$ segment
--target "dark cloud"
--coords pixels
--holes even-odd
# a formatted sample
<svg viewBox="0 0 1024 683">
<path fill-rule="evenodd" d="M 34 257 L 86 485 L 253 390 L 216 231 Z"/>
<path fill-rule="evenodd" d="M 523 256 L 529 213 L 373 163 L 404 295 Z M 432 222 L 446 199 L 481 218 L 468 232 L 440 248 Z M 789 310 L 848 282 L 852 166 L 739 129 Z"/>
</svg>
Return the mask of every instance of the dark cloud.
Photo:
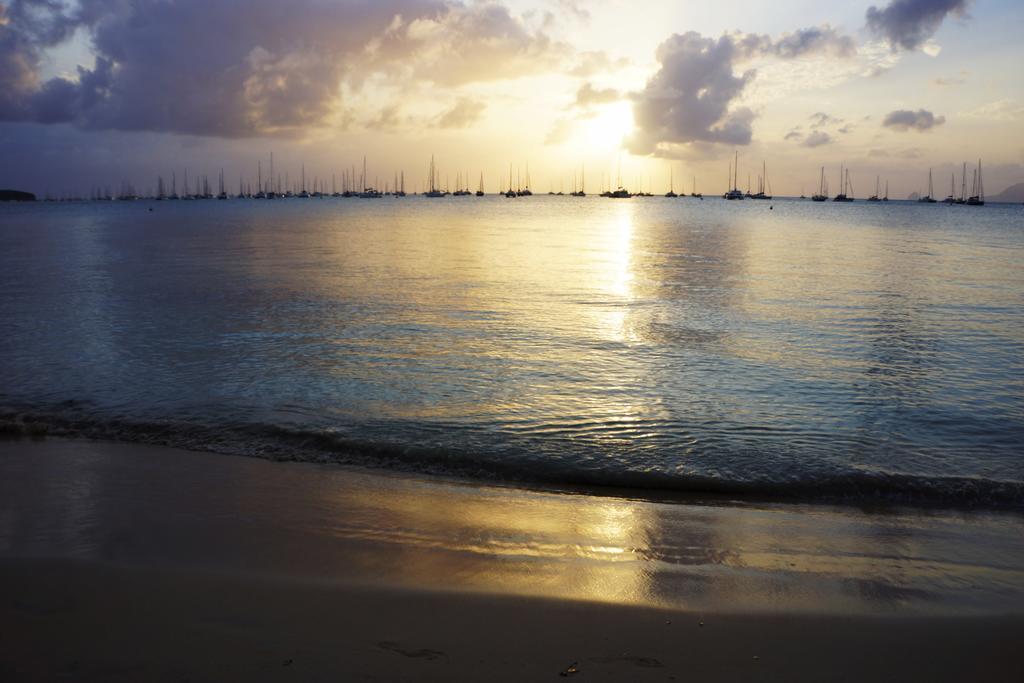
<svg viewBox="0 0 1024 683">
<path fill-rule="evenodd" d="M 818 130 L 811 133 L 807 137 L 803 142 L 803 146 L 811 148 L 818 147 L 832 142 L 833 138 L 826 132 Z"/>
<path fill-rule="evenodd" d="M 486 108 L 486 103 L 467 97 L 460 97 L 452 108 L 442 113 L 437 119 L 436 124 L 438 128 L 459 129 L 466 128 L 477 122 L 482 116 Z"/>
<path fill-rule="evenodd" d="M 738 59 L 747 59 L 759 57 L 772 56 L 782 59 L 795 59 L 815 55 L 824 55 L 839 58 L 848 58 L 857 55 L 856 44 L 852 37 L 841 34 L 828 24 L 800 29 L 794 32 L 782 34 L 779 38 L 774 39 L 767 35 L 736 33 L 730 35 L 736 46 Z"/>
<path fill-rule="evenodd" d="M 793 140 L 799 140 L 803 138 L 803 133 L 798 130 L 794 129 L 789 132 L 784 136 L 784 140 L 788 141 Z"/>
<path fill-rule="evenodd" d="M 839 34 L 835 29 L 827 25 L 802 29 L 790 34 L 785 34 L 774 43 L 774 53 L 782 59 L 793 59 L 810 54 L 823 54 L 836 57 L 846 58 L 856 55 L 856 46 L 854 41 L 851 37 Z"/>
<path fill-rule="evenodd" d="M 881 126 L 900 131 L 915 130 L 919 132 L 924 132 L 944 123 L 946 119 L 942 116 L 935 116 L 932 112 L 922 109 L 916 111 L 900 110 L 893 111 L 886 115 Z"/>
<path fill-rule="evenodd" d="M 738 76 L 733 74 L 733 63 L 737 56 L 736 45 L 731 37 L 723 36 L 718 39 L 706 38 L 693 31 L 681 35 L 675 34 L 657 47 L 656 55 L 661 67 L 648 81 L 644 89 L 634 95 L 634 118 L 636 131 L 626 142 L 630 151 L 636 154 L 653 154 L 663 145 L 709 142 L 746 145 L 751 141 L 754 113 L 746 107 L 729 108 L 754 76 L 753 70 Z"/>
<path fill-rule="evenodd" d="M 351 0 L 335 2 L 316 0 L 178 0 L 174 3 L 157 0 L 81 0 L 71 8 L 46 0 L 15 0 L 0 13 L 0 119 L 72 124 L 89 129 L 146 130 L 229 137 L 282 133 L 325 124 L 342 113 L 340 95 L 344 82 L 355 88 L 370 74 L 383 73 L 395 83 L 405 77 L 453 84 L 520 76 L 550 56 L 558 48 L 541 33 L 530 30 L 502 6 L 491 4 L 464 5 L 452 0 Z M 79 68 L 78 79 L 56 78 L 42 84 L 38 74 L 46 50 L 67 40 L 79 27 L 89 31 L 96 60 L 93 68 Z"/>
<path fill-rule="evenodd" d="M 604 89 L 596 88 L 589 82 L 581 86 L 577 92 L 574 106 L 585 108 L 593 106 L 617 101 L 623 98 L 623 94 L 614 89 Z"/>
<path fill-rule="evenodd" d="M 970 0 L 893 0 L 882 9 L 872 6 L 866 12 L 867 27 L 874 33 L 884 38 L 894 52 L 902 50 L 914 50 L 931 38 L 941 25 L 946 16 L 951 14 L 965 18 Z"/>
</svg>

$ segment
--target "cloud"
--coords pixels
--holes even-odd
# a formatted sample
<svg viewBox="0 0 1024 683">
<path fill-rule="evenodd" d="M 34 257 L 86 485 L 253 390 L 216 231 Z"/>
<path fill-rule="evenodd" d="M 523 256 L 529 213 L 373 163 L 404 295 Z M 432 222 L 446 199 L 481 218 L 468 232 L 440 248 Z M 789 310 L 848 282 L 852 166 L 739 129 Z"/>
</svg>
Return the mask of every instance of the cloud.
<svg viewBox="0 0 1024 683">
<path fill-rule="evenodd" d="M 810 127 L 813 129 L 817 129 L 827 125 L 837 125 L 843 123 L 842 119 L 835 118 L 824 112 L 816 112 L 809 117 L 810 122 Z"/>
<path fill-rule="evenodd" d="M 786 134 L 783 139 L 786 141 L 795 140 L 801 140 L 803 137 L 803 133 L 797 129 L 793 129 Z"/>
<path fill-rule="evenodd" d="M 823 54 L 829 56 L 843 58 L 853 57 L 857 53 L 856 44 L 851 37 L 839 34 L 834 28 L 826 24 L 821 26 L 801 29 L 789 34 L 784 34 L 774 43 L 773 52 L 779 57 L 785 59 L 793 59 L 810 54 Z"/>
<path fill-rule="evenodd" d="M 448 129 L 460 129 L 469 127 L 480 119 L 486 109 L 486 103 L 467 97 L 460 97 L 452 108 L 442 113 L 436 120 L 437 127 Z"/>
<path fill-rule="evenodd" d="M 588 108 L 595 105 L 605 104 L 617 101 L 623 98 L 623 94 L 614 89 L 602 89 L 596 88 L 589 82 L 581 86 L 577 92 L 574 106 L 584 108 Z"/>
<path fill-rule="evenodd" d="M 738 60 L 750 59 L 762 57 L 775 57 L 785 60 L 791 60 L 809 56 L 825 56 L 839 58 L 849 58 L 857 55 L 856 42 L 849 36 L 841 34 L 827 23 L 822 25 L 800 29 L 791 33 L 785 33 L 775 40 L 767 35 L 736 32 L 729 35 L 736 47 Z"/>
<path fill-rule="evenodd" d="M 891 151 L 887 149 L 882 149 L 872 148 L 867 155 L 870 158 L 890 158 L 913 159 L 918 159 L 923 155 L 923 151 L 919 148 L 907 148 L 900 150 Z"/>
<path fill-rule="evenodd" d="M 868 29 L 887 41 L 892 51 L 913 50 L 924 45 L 935 34 L 948 14 L 967 18 L 967 10 L 970 0 L 893 0 L 883 9 L 872 6 L 866 11 L 866 20 Z"/>
<path fill-rule="evenodd" d="M 575 0 L 555 0 L 556 7 L 568 16 L 580 21 L 588 21 L 591 17 L 590 12 L 585 8 L 586 3 Z"/>
<path fill-rule="evenodd" d="M 660 67 L 641 91 L 633 95 L 635 131 L 626 141 L 627 148 L 634 154 L 655 154 L 662 146 L 704 142 L 744 145 L 750 142 L 752 134 L 751 123 L 755 114 L 746 107 L 730 107 L 754 76 L 754 71 L 747 71 L 738 76 L 733 74 L 733 62 L 737 55 L 736 45 L 731 37 L 723 36 L 718 39 L 706 38 L 695 32 L 671 36 L 657 48 L 656 54 Z"/>
<path fill-rule="evenodd" d="M 563 118 L 555 121 L 545 138 L 544 145 L 559 145 L 565 142 L 570 138 L 573 129 L 571 121 Z"/>
<path fill-rule="evenodd" d="M 567 73 L 572 76 L 584 78 L 597 74 L 602 74 L 616 71 L 630 65 L 630 59 L 623 57 L 612 59 L 605 51 L 585 51 L 577 54 L 575 66 Z"/>
<path fill-rule="evenodd" d="M 811 148 L 819 147 L 820 146 L 831 143 L 833 139 L 827 132 L 821 131 L 814 131 L 802 142 L 803 146 Z"/>
<path fill-rule="evenodd" d="M 1020 102 L 1008 99 L 1003 99 L 987 103 L 964 113 L 963 116 L 979 119 L 997 121 L 1011 121 L 1024 120 L 1024 105 Z"/>
<path fill-rule="evenodd" d="M 925 132 L 946 122 L 944 116 L 935 116 L 932 112 L 922 109 L 915 111 L 908 110 L 898 110 L 888 113 L 883 120 L 882 126 L 900 131 L 915 130 L 919 132 Z"/>
<path fill-rule="evenodd" d="M 517 77 L 544 67 L 564 49 L 499 5 L 488 3 L 465 5 L 453 0 L 344 0 L 328 3 L 318 0 L 180 0 L 173 2 L 112 2 L 108 0 L 81 0 L 67 7 L 55 0 L 12 0 L 7 7 L 0 5 L 0 120 L 72 123 L 80 128 L 155 131 L 226 137 L 293 134 L 340 120 L 344 113 L 342 95 L 346 86 L 356 90 L 370 75 L 383 74 L 392 85 L 412 78 L 450 85 Z M 68 40 L 79 28 L 88 32 L 96 61 L 91 68 L 79 67 L 77 76 L 41 82 L 39 74 L 46 51 Z"/>
<path fill-rule="evenodd" d="M 368 129 L 383 132 L 389 132 L 397 130 L 401 126 L 400 109 L 399 105 L 390 105 L 385 107 L 378 113 L 377 117 L 365 123 L 364 126 Z"/>
<path fill-rule="evenodd" d="M 544 71 L 561 62 L 571 53 L 568 46 L 551 40 L 542 30 L 533 30 L 522 20 L 512 15 L 507 7 L 493 2 L 466 5 L 450 2 L 443 13 L 405 21 L 404 16 L 394 22 L 385 37 L 373 47 L 376 54 L 382 57 L 385 66 L 403 65 L 414 78 L 448 86 L 457 86 L 476 81 L 488 81 L 515 78 Z"/>
</svg>

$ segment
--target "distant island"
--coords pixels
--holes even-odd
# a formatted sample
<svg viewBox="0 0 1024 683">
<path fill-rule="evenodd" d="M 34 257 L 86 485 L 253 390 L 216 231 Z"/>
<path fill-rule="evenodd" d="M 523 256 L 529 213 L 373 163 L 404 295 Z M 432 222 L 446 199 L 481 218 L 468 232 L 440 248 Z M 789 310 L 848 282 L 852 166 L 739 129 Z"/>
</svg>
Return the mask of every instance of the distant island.
<svg viewBox="0 0 1024 683">
<path fill-rule="evenodd" d="M 987 200 L 991 202 L 1024 202 L 1024 182 L 1012 185 L 996 195 L 988 197 Z"/>
<path fill-rule="evenodd" d="M 36 201 L 36 197 L 33 193 L 14 190 L 0 190 L 0 201 Z"/>
</svg>

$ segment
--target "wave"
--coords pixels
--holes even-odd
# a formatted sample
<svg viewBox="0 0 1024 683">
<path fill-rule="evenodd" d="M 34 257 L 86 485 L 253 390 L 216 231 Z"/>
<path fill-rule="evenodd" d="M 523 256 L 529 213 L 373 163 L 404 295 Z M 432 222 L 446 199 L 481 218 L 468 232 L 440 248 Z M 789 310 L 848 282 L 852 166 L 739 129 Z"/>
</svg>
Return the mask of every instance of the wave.
<svg viewBox="0 0 1024 683">
<path fill-rule="evenodd" d="M 851 469 L 840 473 L 803 473 L 778 479 L 760 478 L 743 479 L 707 474 L 631 468 L 607 459 L 589 458 L 583 462 L 566 458 L 532 457 L 507 449 L 467 449 L 409 441 L 355 437 L 323 430 L 262 423 L 209 424 L 182 420 L 146 420 L 73 414 L 75 406 L 68 402 L 62 412 L 14 410 L 0 410 L 0 437 L 19 439 L 42 439 L 54 437 L 136 443 L 277 460 L 335 464 L 519 485 L 601 493 L 663 499 L 679 496 L 703 496 L 772 501 L 958 508 L 1024 511 L 1024 482 L 969 476 L 931 476 Z"/>
</svg>

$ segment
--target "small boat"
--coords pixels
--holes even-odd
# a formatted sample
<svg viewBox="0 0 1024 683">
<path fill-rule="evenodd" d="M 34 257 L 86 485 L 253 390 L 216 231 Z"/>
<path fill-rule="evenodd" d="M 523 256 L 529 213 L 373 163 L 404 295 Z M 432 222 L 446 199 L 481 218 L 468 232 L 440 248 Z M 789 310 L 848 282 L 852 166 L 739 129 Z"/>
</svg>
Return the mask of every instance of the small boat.
<svg viewBox="0 0 1024 683">
<path fill-rule="evenodd" d="M 474 195 L 478 197 L 482 197 L 485 195 L 484 190 L 484 186 L 482 173 L 481 171 L 479 182 L 478 189 Z"/>
</svg>

